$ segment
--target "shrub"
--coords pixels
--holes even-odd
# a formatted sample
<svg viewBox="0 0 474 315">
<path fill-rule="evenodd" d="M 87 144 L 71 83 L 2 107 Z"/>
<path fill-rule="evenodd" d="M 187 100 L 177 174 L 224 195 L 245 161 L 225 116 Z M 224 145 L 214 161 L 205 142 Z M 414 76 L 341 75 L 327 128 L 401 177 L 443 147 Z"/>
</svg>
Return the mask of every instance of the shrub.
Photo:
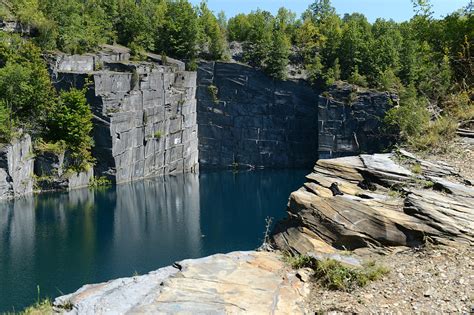
<svg viewBox="0 0 474 315">
<path fill-rule="evenodd" d="M 357 286 L 362 287 L 366 285 L 371 281 L 374 281 L 379 279 L 389 272 L 388 268 L 377 266 L 373 261 L 362 266 L 362 268 L 353 268 L 345 266 L 341 263 L 335 260 L 329 259 L 317 261 L 315 269 L 315 276 L 317 280 L 322 286 L 332 290 L 351 291 Z"/>
<path fill-rule="evenodd" d="M 209 85 L 208 87 L 208 91 L 211 96 L 214 103 L 217 104 L 219 103 L 218 94 L 218 90 L 217 86 L 213 85 Z"/>
<path fill-rule="evenodd" d="M 360 74 L 358 70 L 358 67 L 356 66 L 354 71 L 352 73 L 348 79 L 349 84 L 350 83 L 364 87 L 367 87 L 368 85 L 367 78 L 363 75 Z"/>
<path fill-rule="evenodd" d="M 91 187 L 97 187 L 108 186 L 112 184 L 111 180 L 104 176 L 100 177 L 97 177 L 91 178 L 89 185 Z"/>
<path fill-rule="evenodd" d="M 42 139 L 38 139 L 34 144 L 34 150 L 39 153 L 43 153 L 48 152 L 58 155 L 62 153 L 66 150 L 67 146 L 64 140 L 60 140 L 55 142 L 46 142 Z"/>
<path fill-rule="evenodd" d="M 290 254 L 286 254 L 284 257 L 285 262 L 290 265 L 293 269 L 298 269 L 307 267 L 311 268 L 315 267 L 314 266 L 315 259 L 309 256 L 305 255 L 301 255 L 291 256 Z"/>
</svg>

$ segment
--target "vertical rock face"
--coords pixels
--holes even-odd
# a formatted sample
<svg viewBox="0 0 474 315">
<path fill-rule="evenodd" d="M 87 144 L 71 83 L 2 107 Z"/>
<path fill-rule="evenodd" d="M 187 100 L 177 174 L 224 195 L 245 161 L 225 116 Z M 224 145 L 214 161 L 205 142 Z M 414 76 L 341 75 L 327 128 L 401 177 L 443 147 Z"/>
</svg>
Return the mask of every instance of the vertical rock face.
<svg viewBox="0 0 474 315">
<path fill-rule="evenodd" d="M 201 167 L 215 168 L 224 167 L 300 167 L 311 166 L 317 158 L 317 93 L 303 81 L 274 81 L 263 73 L 248 66 L 234 63 L 212 62 L 200 63 L 198 71 L 198 113 L 199 135 L 199 158 Z"/>
<path fill-rule="evenodd" d="M 0 200 L 15 197 L 31 194 L 33 191 L 33 160 L 31 139 L 29 135 L 25 135 L 19 139 L 14 140 L 9 144 L 0 149 Z"/>
<path fill-rule="evenodd" d="M 356 155 L 364 152 L 369 153 L 380 152 L 387 148 L 394 141 L 391 137 L 383 132 L 382 125 L 382 121 L 385 114 L 394 104 L 398 103 L 398 96 L 387 92 L 363 91 L 353 85 L 347 84 L 339 84 L 333 86 L 327 91 L 322 93 L 319 97 L 318 128 L 319 142 L 318 150 L 319 154 L 319 158 L 329 158 L 341 156 Z"/>
<path fill-rule="evenodd" d="M 180 173 L 188 171 L 198 171 L 198 145 L 196 115 L 196 72 L 183 71 L 183 63 L 168 59 L 169 66 L 162 66 L 158 56 L 150 55 L 147 62 L 128 62 L 129 55 L 126 49 L 109 48 L 109 50 L 93 56 L 62 56 L 55 60 L 52 71 L 56 78 L 58 88 L 82 87 L 87 79 L 92 80 L 88 94 L 88 99 L 94 114 L 94 145 L 93 154 L 97 161 L 95 171 L 98 176 L 106 175 L 118 182 L 125 182 L 160 175 Z"/>
</svg>

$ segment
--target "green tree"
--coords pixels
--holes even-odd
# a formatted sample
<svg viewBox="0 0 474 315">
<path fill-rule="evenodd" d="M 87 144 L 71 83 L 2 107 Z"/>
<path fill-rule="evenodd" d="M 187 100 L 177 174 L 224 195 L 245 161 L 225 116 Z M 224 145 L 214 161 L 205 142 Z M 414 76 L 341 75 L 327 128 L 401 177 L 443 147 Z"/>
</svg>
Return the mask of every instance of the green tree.
<svg viewBox="0 0 474 315">
<path fill-rule="evenodd" d="M 258 10 L 249 14 L 248 17 L 250 24 L 250 28 L 247 40 L 244 44 L 244 60 L 248 62 L 251 65 L 259 68 L 263 68 L 272 45 L 273 17 L 269 12 Z"/>
<path fill-rule="evenodd" d="M 201 2 L 199 12 L 199 23 L 201 31 L 201 37 L 200 41 L 201 51 L 207 51 L 210 58 L 214 60 L 222 59 L 225 51 L 226 43 L 225 34 L 220 25 L 219 26 L 219 22 L 212 12 L 209 9 L 206 2 Z"/>
<path fill-rule="evenodd" d="M 286 78 L 287 73 L 286 66 L 288 65 L 288 61 L 290 45 L 289 41 L 284 31 L 284 30 L 276 28 L 273 32 L 272 36 L 272 40 L 269 53 L 265 63 L 265 71 L 271 76 L 276 79 L 282 80 Z"/>
<path fill-rule="evenodd" d="M 166 14 L 163 23 L 159 26 L 158 31 L 159 36 L 157 46 L 157 51 L 161 52 L 165 52 L 168 56 L 172 56 L 177 58 L 192 59 L 196 58 L 199 35 L 198 15 L 190 3 L 185 0 L 168 1 Z"/>
<path fill-rule="evenodd" d="M 71 152 L 71 156 L 74 162 L 74 167 L 78 170 L 82 170 L 87 167 L 92 160 L 91 151 L 93 140 L 91 136 L 91 132 L 93 127 L 92 120 L 93 116 L 89 105 L 87 102 L 85 95 L 86 90 L 71 89 L 60 93 L 58 102 L 50 114 L 48 122 L 48 132 L 46 136 L 47 139 L 55 142 L 63 140 Z"/>
<path fill-rule="evenodd" d="M 228 37 L 230 41 L 240 41 L 242 42 L 247 40 L 250 32 L 251 26 L 248 16 L 244 14 L 239 14 L 229 20 L 227 29 L 228 31 Z"/>
</svg>

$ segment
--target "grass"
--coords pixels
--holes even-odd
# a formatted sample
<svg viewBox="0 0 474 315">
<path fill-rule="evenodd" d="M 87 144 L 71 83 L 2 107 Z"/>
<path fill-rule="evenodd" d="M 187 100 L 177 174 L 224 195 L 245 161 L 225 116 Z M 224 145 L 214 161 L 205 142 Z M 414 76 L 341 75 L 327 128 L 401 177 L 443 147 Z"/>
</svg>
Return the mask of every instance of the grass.
<svg viewBox="0 0 474 315">
<path fill-rule="evenodd" d="M 37 302 L 33 305 L 26 308 L 21 312 L 15 314 L 26 315 L 37 315 L 50 314 L 54 314 L 53 306 L 51 300 L 49 299 L 44 299 L 46 300 L 39 301 Z"/>
<path fill-rule="evenodd" d="M 422 168 L 420 164 L 418 163 L 416 163 L 412 165 L 411 168 L 412 173 L 417 174 L 421 174 L 422 172 Z"/>
<path fill-rule="evenodd" d="M 317 282 L 322 285 L 322 286 L 331 290 L 350 291 L 358 287 L 363 287 L 372 281 L 375 281 L 380 279 L 390 271 L 386 267 L 378 266 L 373 262 L 365 264 L 360 268 L 352 268 L 344 265 L 338 261 L 331 259 L 327 259 L 325 260 L 317 261 L 315 268 L 315 272 L 314 276 Z"/>
<path fill-rule="evenodd" d="M 309 268 L 314 268 L 315 259 L 309 256 L 305 255 L 300 255 L 292 256 L 289 254 L 285 254 L 284 257 L 284 261 L 294 269 L 299 269 L 308 267 Z"/>
<path fill-rule="evenodd" d="M 307 255 L 300 255 L 292 256 L 287 253 L 284 256 L 284 261 L 294 269 L 307 268 L 311 268 L 314 272 L 313 279 L 323 287 L 332 290 L 337 290 L 349 292 L 358 287 L 363 287 L 372 281 L 378 280 L 390 272 L 386 267 L 377 265 L 374 261 L 367 262 L 360 267 L 359 268 L 347 266 L 338 261 L 331 259 L 317 260 Z"/>
</svg>

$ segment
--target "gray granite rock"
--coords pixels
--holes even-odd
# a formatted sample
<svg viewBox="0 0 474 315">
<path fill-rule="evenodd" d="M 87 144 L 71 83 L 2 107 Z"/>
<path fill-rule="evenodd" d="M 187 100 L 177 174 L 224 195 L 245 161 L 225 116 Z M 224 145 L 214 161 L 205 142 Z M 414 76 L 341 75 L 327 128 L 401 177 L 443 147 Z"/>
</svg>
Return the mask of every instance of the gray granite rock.
<svg viewBox="0 0 474 315">
<path fill-rule="evenodd" d="M 33 190 L 33 159 L 31 137 L 27 134 L 19 138 L 14 140 L 10 143 L 0 148 L 0 199 L 7 199 L 32 194 Z"/>
<path fill-rule="evenodd" d="M 387 111 L 392 107 L 398 103 L 398 95 L 391 93 L 374 91 L 363 89 L 347 83 L 339 83 L 329 88 L 319 96 L 318 125 L 318 129 L 319 141 L 318 146 L 319 158 L 329 158 L 342 156 L 355 155 L 362 153 L 372 153 L 381 152 L 386 149 L 392 144 L 394 140 L 391 135 L 387 134 L 383 128 L 383 119 Z"/>
<path fill-rule="evenodd" d="M 279 81 L 273 80 L 260 71 L 243 64 L 219 62 L 202 62 L 198 70 L 198 93 L 199 155 L 200 165 L 207 168 L 240 167 L 260 168 L 265 167 L 298 167 L 311 166 L 317 158 L 317 93 L 304 81 Z"/>
<path fill-rule="evenodd" d="M 129 61 L 129 51 L 122 47 L 108 46 L 102 52 L 93 55 L 73 56 L 61 55 L 55 58 L 50 58 L 51 71 L 56 78 L 56 86 L 60 89 L 67 89 L 71 87 L 81 88 L 85 86 L 87 80 L 92 80 L 87 96 L 94 115 L 94 127 L 93 134 L 95 145 L 92 152 L 97 161 L 94 172 L 98 176 L 106 176 L 118 183 L 161 175 L 198 171 L 198 144 L 196 104 L 196 73 L 182 70 L 183 64 L 174 60 L 168 60 L 169 65 L 161 65 L 160 56 L 150 54 L 149 61 L 137 62 Z"/>
</svg>

